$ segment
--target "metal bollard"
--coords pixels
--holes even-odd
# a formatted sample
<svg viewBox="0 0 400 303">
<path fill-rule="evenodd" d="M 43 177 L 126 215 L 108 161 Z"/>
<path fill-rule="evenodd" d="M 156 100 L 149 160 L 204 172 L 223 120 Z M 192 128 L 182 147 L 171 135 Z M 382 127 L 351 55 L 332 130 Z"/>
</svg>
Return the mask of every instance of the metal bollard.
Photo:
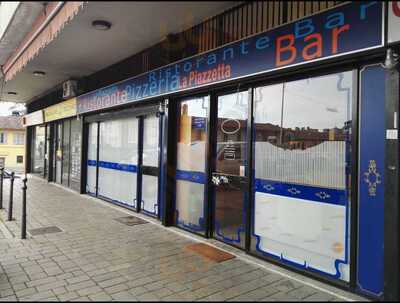
<svg viewBox="0 0 400 303">
<path fill-rule="evenodd" d="M 13 195 L 14 177 L 15 172 L 11 172 L 10 181 L 10 197 L 9 201 L 8 216 L 8 221 L 12 221 L 13 202 Z"/>
<path fill-rule="evenodd" d="M 0 170 L 0 209 L 3 209 L 3 188 L 4 172 L 4 167 L 1 167 Z"/>
<path fill-rule="evenodd" d="M 26 192 L 27 188 L 26 181 L 27 183 L 27 179 L 26 177 L 21 181 L 23 182 L 22 193 L 22 211 L 21 230 L 21 239 L 26 239 Z"/>
</svg>

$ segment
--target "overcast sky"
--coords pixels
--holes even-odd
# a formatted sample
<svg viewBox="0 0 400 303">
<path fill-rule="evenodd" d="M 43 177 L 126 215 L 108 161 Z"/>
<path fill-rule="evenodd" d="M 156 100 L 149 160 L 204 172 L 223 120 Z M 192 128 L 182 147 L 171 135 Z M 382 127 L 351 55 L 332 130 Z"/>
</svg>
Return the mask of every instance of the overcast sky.
<svg viewBox="0 0 400 303">
<path fill-rule="evenodd" d="M 15 110 L 24 110 L 25 108 L 26 107 L 22 104 L 17 104 L 13 102 L 8 102 L 0 101 L 0 116 L 4 116 L 11 115 L 12 111 Z"/>
</svg>

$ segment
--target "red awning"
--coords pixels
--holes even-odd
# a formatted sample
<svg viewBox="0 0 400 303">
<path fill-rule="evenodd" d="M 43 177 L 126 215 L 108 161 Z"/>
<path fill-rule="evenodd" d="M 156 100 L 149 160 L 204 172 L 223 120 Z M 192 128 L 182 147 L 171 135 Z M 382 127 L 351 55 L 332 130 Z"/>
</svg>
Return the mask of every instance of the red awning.
<svg viewBox="0 0 400 303">
<path fill-rule="evenodd" d="M 38 55 L 39 51 L 46 46 L 57 37 L 59 33 L 67 23 L 73 19 L 76 14 L 80 11 L 83 6 L 84 2 L 50 2 L 45 10 L 38 18 L 33 26 L 32 30 L 24 39 L 20 45 L 10 57 L 4 65 L 3 69 L 5 76 L 5 81 L 9 81 L 28 64 L 28 62 Z M 56 14 L 49 20 L 49 19 L 52 14 Z M 44 25 L 47 21 L 48 23 Z"/>
</svg>

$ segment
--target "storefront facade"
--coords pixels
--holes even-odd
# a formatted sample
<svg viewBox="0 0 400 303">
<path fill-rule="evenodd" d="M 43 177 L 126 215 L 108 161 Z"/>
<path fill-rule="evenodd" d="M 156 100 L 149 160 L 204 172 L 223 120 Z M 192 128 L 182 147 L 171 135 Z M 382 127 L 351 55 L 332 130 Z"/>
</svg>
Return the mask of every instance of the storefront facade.
<svg viewBox="0 0 400 303">
<path fill-rule="evenodd" d="M 398 165 L 393 168 L 394 178 L 387 169 L 393 166 L 392 150 L 396 149 L 399 91 L 398 70 L 390 66 L 387 48 L 396 49 L 397 38 L 390 34 L 390 11 L 395 7 L 379 2 L 351 2 L 342 5 L 155 70 L 79 96 L 44 109 L 44 121 L 29 124 L 31 173 L 38 173 L 52 181 L 132 210 L 158 218 L 166 226 L 173 226 L 238 247 L 250 254 L 324 281 L 376 299 L 390 299 L 397 296 L 398 274 L 391 272 L 387 259 L 399 247 L 392 237 L 398 238 L 396 194 L 388 196 L 387 183 L 398 184 Z M 398 255 L 392 264 L 398 264 Z"/>
<path fill-rule="evenodd" d="M 108 115 L 96 115 L 88 116 L 85 125 L 88 140 L 87 144 L 86 193 L 136 211 L 140 211 L 148 215 L 159 218 L 162 206 L 160 202 L 161 176 L 160 163 L 162 159 L 159 151 L 162 127 L 162 119 L 158 111 L 160 106 L 156 105 L 143 107 L 113 112 Z"/>
<path fill-rule="evenodd" d="M 71 99 L 28 115 L 25 125 L 36 124 L 28 128 L 30 132 L 30 144 L 27 153 L 31 163 L 27 170 L 34 174 L 36 174 L 56 183 L 60 184 L 80 192 L 81 182 L 81 172 L 82 124 L 82 120 L 76 117 L 76 99 Z M 29 121 L 29 115 L 39 115 L 44 118 Z"/>
</svg>

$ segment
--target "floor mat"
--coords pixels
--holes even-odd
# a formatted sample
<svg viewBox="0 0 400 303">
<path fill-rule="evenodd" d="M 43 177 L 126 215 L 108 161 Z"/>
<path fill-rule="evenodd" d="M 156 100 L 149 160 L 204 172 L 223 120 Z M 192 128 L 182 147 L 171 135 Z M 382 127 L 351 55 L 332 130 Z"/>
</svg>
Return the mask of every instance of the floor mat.
<svg viewBox="0 0 400 303">
<path fill-rule="evenodd" d="M 36 235 L 40 235 L 44 234 L 53 233 L 61 232 L 63 231 L 56 226 L 50 226 L 48 227 L 44 227 L 40 228 L 30 229 L 29 232 L 32 236 Z"/>
<path fill-rule="evenodd" d="M 195 252 L 204 257 L 210 260 L 214 261 L 218 263 L 221 262 L 235 258 L 235 256 L 231 254 L 206 244 L 202 243 L 195 243 L 197 244 L 192 244 L 185 246 L 185 250 L 191 251 Z"/>
<path fill-rule="evenodd" d="M 146 221 L 134 216 L 128 216 L 126 217 L 122 217 L 114 219 L 115 220 L 119 222 L 128 226 L 132 226 L 136 225 L 150 223 Z"/>
</svg>

